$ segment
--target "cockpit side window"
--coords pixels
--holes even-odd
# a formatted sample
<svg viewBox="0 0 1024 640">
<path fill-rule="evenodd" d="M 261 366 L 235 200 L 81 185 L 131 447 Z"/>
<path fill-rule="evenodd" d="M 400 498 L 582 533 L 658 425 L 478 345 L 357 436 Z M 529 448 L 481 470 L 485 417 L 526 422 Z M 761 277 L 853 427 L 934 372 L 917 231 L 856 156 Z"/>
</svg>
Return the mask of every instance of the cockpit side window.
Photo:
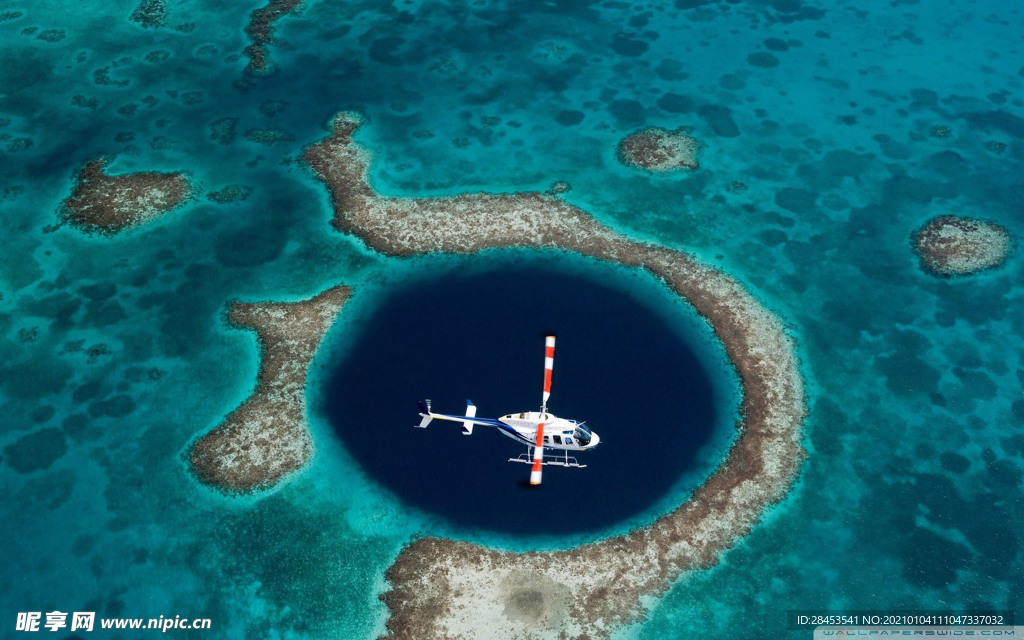
<svg viewBox="0 0 1024 640">
<path fill-rule="evenodd" d="M 585 446 L 589 444 L 591 440 L 591 435 L 590 430 L 583 426 L 578 426 L 575 431 L 574 434 L 577 442 L 582 445 Z"/>
</svg>

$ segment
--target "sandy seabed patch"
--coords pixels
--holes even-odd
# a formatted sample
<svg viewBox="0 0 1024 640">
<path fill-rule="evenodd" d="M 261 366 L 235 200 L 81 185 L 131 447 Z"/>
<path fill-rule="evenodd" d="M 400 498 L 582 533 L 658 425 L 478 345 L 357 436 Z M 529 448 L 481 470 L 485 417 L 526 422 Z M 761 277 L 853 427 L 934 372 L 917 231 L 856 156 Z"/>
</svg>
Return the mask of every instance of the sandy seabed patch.
<svg viewBox="0 0 1024 640">
<path fill-rule="evenodd" d="M 256 329 L 261 347 L 261 353 L 257 387 L 252 395 L 220 424 L 193 444 L 189 453 L 189 463 L 199 479 L 226 492 L 243 492 L 271 487 L 284 476 L 306 464 L 312 453 L 312 441 L 306 420 L 305 388 L 309 364 L 318 346 L 351 294 L 349 287 L 340 286 L 328 290 L 310 299 L 292 303 L 232 303 L 228 317 L 236 327 Z"/>
<path fill-rule="evenodd" d="M 619 161 L 625 165 L 653 173 L 661 173 L 680 170 L 692 170 L 698 167 L 697 155 L 699 150 L 699 143 L 683 129 L 669 130 L 656 127 L 650 127 L 638 131 L 624 138 L 618 145 L 617 154 Z"/>
<path fill-rule="evenodd" d="M 925 270 L 935 275 L 944 276 L 966 275 L 999 266 L 1006 258 L 1010 249 L 1010 235 L 1006 229 L 996 224 L 971 218 L 946 215 L 932 219 L 914 234 L 913 244 Z"/>
<path fill-rule="evenodd" d="M 103 156 L 89 162 L 78 173 L 75 186 L 70 196 L 61 203 L 58 213 L 61 223 L 68 223 L 88 233 L 111 235 L 130 228 L 138 227 L 180 206 L 191 196 L 191 188 L 187 179 L 182 173 L 139 172 L 114 175 L 107 174 L 104 169 L 113 158 Z"/>
</svg>

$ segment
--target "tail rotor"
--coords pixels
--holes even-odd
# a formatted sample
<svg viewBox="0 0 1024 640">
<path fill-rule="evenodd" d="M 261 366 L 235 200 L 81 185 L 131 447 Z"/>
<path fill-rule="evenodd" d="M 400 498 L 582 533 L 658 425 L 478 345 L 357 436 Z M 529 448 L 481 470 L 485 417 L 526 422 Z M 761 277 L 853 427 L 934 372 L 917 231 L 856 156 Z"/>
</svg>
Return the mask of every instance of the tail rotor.
<svg viewBox="0 0 1024 640">
<path fill-rule="evenodd" d="M 424 402 L 417 401 L 417 405 L 419 410 L 419 414 L 423 420 L 417 425 L 413 425 L 419 428 L 426 428 L 432 420 L 433 416 L 431 412 L 431 400 L 427 398 Z"/>
</svg>

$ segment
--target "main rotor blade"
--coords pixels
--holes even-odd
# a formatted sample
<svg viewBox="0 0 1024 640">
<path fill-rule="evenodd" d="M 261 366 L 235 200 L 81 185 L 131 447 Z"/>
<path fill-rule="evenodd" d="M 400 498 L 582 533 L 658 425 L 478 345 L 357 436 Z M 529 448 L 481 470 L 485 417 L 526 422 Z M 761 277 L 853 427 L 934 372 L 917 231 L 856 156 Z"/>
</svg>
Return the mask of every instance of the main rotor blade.
<svg viewBox="0 0 1024 640">
<path fill-rule="evenodd" d="M 531 470 L 530 481 L 530 485 L 537 485 L 541 484 L 542 469 L 543 463 L 543 434 L 544 422 L 538 423 L 534 452 L 533 465 Z"/>
<path fill-rule="evenodd" d="M 553 368 L 553 362 L 555 343 L 555 336 L 546 336 L 545 345 L 545 367 L 544 384 L 542 404 L 542 413 L 546 413 L 546 404 L 550 396 L 552 372 Z"/>
</svg>

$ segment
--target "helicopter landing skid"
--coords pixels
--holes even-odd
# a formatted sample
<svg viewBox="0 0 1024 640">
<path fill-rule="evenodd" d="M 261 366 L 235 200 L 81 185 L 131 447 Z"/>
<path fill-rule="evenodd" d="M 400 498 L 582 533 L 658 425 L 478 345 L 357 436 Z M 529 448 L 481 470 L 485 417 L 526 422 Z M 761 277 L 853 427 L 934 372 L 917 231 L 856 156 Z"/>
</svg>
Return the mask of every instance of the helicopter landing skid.
<svg viewBox="0 0 1024 640">
<path fill-rule="evenodd" d="M 583 464 L 579 464 L 576 458 L 571 456 L 565 456 L 563 457 L 550 459 L 544 458 L 540 464 L 544 465 L 559 466 L 577 468 L 584 468 L 588 465 Z M 530 464 L 535 463 L 530 453 L 522 454 L 515 458 L 509 458 L 508 462 L 514 462 Z"/>
</svg>

